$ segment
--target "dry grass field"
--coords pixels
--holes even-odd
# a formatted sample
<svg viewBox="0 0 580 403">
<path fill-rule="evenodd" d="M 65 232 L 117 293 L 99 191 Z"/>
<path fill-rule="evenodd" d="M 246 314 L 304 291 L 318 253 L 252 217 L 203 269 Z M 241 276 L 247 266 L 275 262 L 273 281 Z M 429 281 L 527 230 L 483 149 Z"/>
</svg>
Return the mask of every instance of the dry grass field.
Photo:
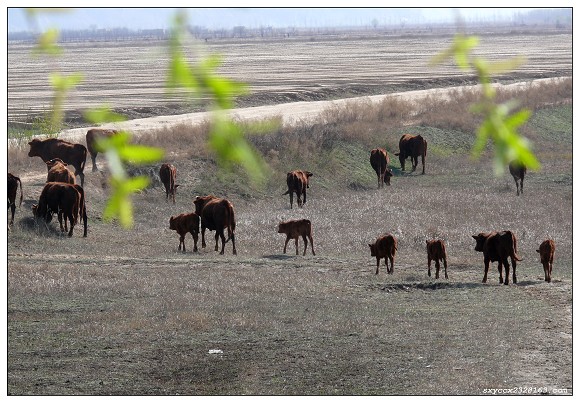
<svg viewBox="0 0 580 403">
<path fill-rule="evenodd" d="M 108 192 L 102 173 L 93 173 L 87 162 L 85 185 L 89 222 L 88 238 L 83 238 L 78 226 L 72 239 L 60 234 L 56 220 L 47 225 L 35 221 L 30 211 L 44 184 L 46 169 L 40 159 L 27 157 L 27 146 L 8 149 L 8 169 L 22 178 L 25 199 L 7 239 L 8 319 L 7 381 L 9 395 L 399 395 L 572 394 L 572 98 L 570 81 L 546 86 L 544 90 L 517 94 L 535 110 L 523 132 L 533 143 L 543 169 L 527 173 L 523 195 L 518 197 L 510 173 L 494 176 L 490 150 L 477 162 L 468 157 L 476 122 L 455 104 L 426 98 L 421 109 L 408 112 L 406 103 L 385 103 L 375 109 L 363 103 L 325 110 L 318 121 L 282 127 L 252 140 L 271 168 L 271 178 L 264 189 L 252 189 L 244 175 L 220 172 L 203 144 L 207 129 L 182 126 L 159 130 L 140 136 L 139 142 L 165 146 L 168 161 L 178 166 L 176 204 L 167 203 L 154 166 L 134 169 L 154 180 L 150 188 L 134 197 L 135 227 L 129 231 L 101 219 Z M 169 229 L 169 216 L 193 210 L 193 197 L 212 193 L 229 199 L 235 206 L 237 256 L 233 256 L 230 242 L 223 257 L 213 250 L 213 232 L 209 232 L 208 247 L 195 254 L 191 237 L 186 238 L 187 253 L 178 252 L 179 235 Z M 497 270 L 492 264 L 487 284 L 483 284 L 483 255 L 474 249 L 473 233 L 510 229 L 518 238 L 518 284 L 498 285 Z M 394 154 L 400 135 L 406 132 L 421 134 L 429 143 L 425 174 L 402 172 Z M 275 230 L 279 221 L 306 217 L 312 221 L 316 255 L 294 256 L 292 243 L 283 255 L 284 236 Z M 290 210 L 284 176 L 291 169 L 307 169 L 314 173 L 305 207 Z M 379 275 L 374 274 L 376 262 L 367 245 L 387 231 L 399 240 L 393 275 L 387 275 L 383 260 Z M 449 280 L 428 278 L 425 239 L 442 238 L 447 243 Z M 371 147 L 387 147 L 395 174 L 390 186 L 379 190 L 368 160 Z M 352 83 L 354 75 L 327 82 L 346 69 L 331 69 L 322 61 L 300 88 L 325 84 L 339 97 L 344 88 L 336 83 Z M 556 242 L 553 282 L 546 284 L 536 248 L 548 237 Z M 496 38 L 506 50 L 526 45 L 530 55 L 546 54 L 546 41 L 532 41 L 517 35 Z M 265 61 L 277 62 L 271 51 L 260 56 L 264 63 L 237 64 L 238 79 L 258 84 Z M 319 50 L 319 42 L 304 42 L 298 50 L 286 47 L 290 59 L 309 61 Z M 553 76 L 562 76 L 571 69 L 571 47 L 553 62 Z M 386 61 L 367 62 L 377 70 L 363 85 L 380 82 Z M 136 88 L 131 96 L 152 109 L 155 96 Z M 335 55 L 373 47 L 367 43 L 343 48 L 337 40 Z M 12 98 L 9 71 L 9 111 L 30 108 Z M 532 73 L 550 77 L 548 65 L 542 73 L 521 72 L 511 79 L 528 79 Z M 292 76 L 290 67 L 285 72 L 272 69 L 270 80 Z M 392 71 L 421 69 L 402 62 Z M 442 48 L 441 38 L 430 38 L 432 49 Z M 431 85 L 423 74 L 414 88 Z M 101 70 L 118 81 L 119 71 Z M 274 85 L 268 96 L 274 101 L 279 93 Z M 571 34 L 557 48 L 571 46 Z M 404 37 L 396 48 L 410 48 Z M 23 72 L 35 69 L 30 65 L 19 65 Z M 223 45 L 227 61 L 232 47 Z M 273 85 L 263 81 L 264 94 Z M 98 51 L 116 53 L 103 45 Z M 18 56 L 9 49 L 9 62 Z"/>
</svg>

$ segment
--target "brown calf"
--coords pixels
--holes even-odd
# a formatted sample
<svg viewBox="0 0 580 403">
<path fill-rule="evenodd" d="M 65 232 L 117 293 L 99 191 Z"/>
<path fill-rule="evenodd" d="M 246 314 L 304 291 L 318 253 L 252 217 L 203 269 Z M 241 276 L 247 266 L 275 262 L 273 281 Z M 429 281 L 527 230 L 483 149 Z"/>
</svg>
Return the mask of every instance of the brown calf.
<svg viewBox="0 0 580 403">
<path fill-rule="evenodd" d="M 98 138 L 110 137 L 119 132 L 113 129 L 106 129 L 94 128 L 88 130 L 86 135 L 86 139 L 87 149 L 90 155 L 92 162 L 92 171 L 94 172 L 99 170 L 96 164 L 96 159 L 98 152 L 95 146 L 95 143 Z"/>
<path fill-rule="evenodd" d="M 194 245 L 193 252 L 197 252 L 198 250 L 197 246 L 199 229 L 199 216 L 195 213 L 184 213 L 177 216 L 171 216 L 169 222 L 169 228 L 176 231 L 180 236 L 180 241 L 179 245 L 178 250 L 182 250 L 181 248 L 183 244 L 183 252 L 187 251 L 186 250 L 184 240 L 187 233 L 191 233 L 194 241 Z"/>
<path fill-rule="evenodd" d="M 75 176 L 65 167 L 68 165 L 58 158 L 55 158 L 45 162 L 46 163 L 48 170 L 47 178 L 46 182 L 60 182 L 64 183 L 75 184 Z"/>
<path fill-rule="evenodd" d="M 509 163 L 509 169 L 510 173 L 514 179 L 516 186 L 517 195 L 523 194 L 523 183 L 526 172 L 527 174 L 527 169 L 525 165 L 515 160 Z M 519 186 L 517 185 L 519 181 Z"/>
<path fill-rule="evenodd" d="M 312 172 L 300 170 L 295 170 L 287 173 L 287 183 L 288 189 L 283 195 L 290 194 L 290 206 L 292 209 L 293 201 L 293 194 L 296 193 L 298 202 L 298 206 L 301 207 L 306 203 L 306 189 L 309 188 L 309 178 L 313 176 Z M 303 197 L 303 202 L 302 199 L 302 195 Z"/>
<path fill-rule="evenodd" d="M 47 223 L 51 221 L 53 213 L 57 213 L 61 231 L 66 232 L 67 218 L 70 223 L 70 230 L 68 234 L 70 238 L 73 234 L 73 229 L 77 221 L 80 212 L 84 227 L 84 232 L 83 237 L 87 237 L 87 219 L 84 190 L 81 186 L 64 183 L 54 182 L 49 182 L 44 187 L 41 193 L 38 204 L 32 206 L 33 214 L 37 217 L 44 218 Z M 61 220 L 64 215 L 64 228 Z"/>
<path fill-rule="evenodd" d="M 431 263 L 433 259 L 435 262 L 435 266 L 436 270 L 435 277 L 437 279 L 439 278 L 440 264 L 439 260 L 442 260 L 444 265 L 445 273 L 445 279 L 448 279 L 447 268 L 447 261 L 446 250 L 445 245 L 443 240 L 431 240 L 433 241 L 426 240 L 426 244 L 428 259 L 428 276 L 431 277 Z"/>
<path fill-rule="evenodd" d="M 411 157 L 412 165 L 412 172 L 415 171 L 418 164 L 418 157 L 421 156 L 422 164 L 422 174 L 425 174 L 425 160 L 427 152 L 427 142 L 419 135 L 414 136 L 410 134 L 405 134 L 400 138 L 399 145 L 399 152 L 394 154 L 399 157 L 402 172 L 405 170 L 405 160 L 409 157 Z"/>
<path fill-rule="evenodd" d="M 224 254 L 225 245 L 231 238 L 233 247 L 233 255 L 237 254 L 235 243 L 235 216 L 233 206 L 228 200 L 219 198 L 211 195 L 205 196 L 197 196 L 194 201 L 195 209 L 195 213 L 199 215 L 201 219 L 202 248 L 206 248 L 205 237 L 205 232 L 206 228 L 211 231 L 216 230 L 215 241 L 215 251 L 218 251 L 218 238 L 221 238 L 222 246 L 220 254 Z M 227 240 L 225 239 L 224 228 L 228 230 L 228 236 Z"/>
<path fill-rule="evenodd" d="M 391 170 L 388 166 L 389 162 L 389 158 L 388 154 L 386 150 L 381 148 L 376 148 L 371 151 L 370 159 L 370 163 L 373 169 L 377 175 L 378 184 L 378 188 L 382 187 L 384 182 L 390 187 L 390 179 L 393 175 Z"/>
<path fill-rule="evenodd" d="M 476 241 L 475 250 L 484 253 L 484 276 L 482 282 L 486 282 L 490 262 L 498 261 L 499 281 L 501 285 L 502 281 L 505 285 L 509 285 L 509 271 L 508 256 L 511 260 L 513 268 L 513 284 L 517 283 L 516 272 L 516 262 L 521 260 L 517 254 L 517 240 L 514 234 L 510 231 L 503 231 L 501 232 L 481 233 L 472 236 Z M 502 267 L 505 266 L 505 283 L 503 278 Z"/>
<path fill-rule="evenodd" d="M 540 259 L 544 269 L 545 279 L 546 282 L 551 282 L 551 278 L 553 262 L 554 255 L 555 249 L 555 244 L 553 240 L 544 240 L 541 244 L 538 250 L 536 250 L 540 255 Z"/>
<path fill-rule="evenodd" d="M 41 140 L 36 138 L 28 143 L 30 147 L 28 155 L 30 157 L 38 156 L 45 162 L 54 158 L 58 158 L 75 168 L 74 176 L 78 175 L 81 180 L 81 186 L 84 186 L 84 175 L 83 171 L 85 166 L 87 150 L 85 146 L 81 144 L 74 144 L 60 139 L 52 138 Z"/>
<path fill-rule="evenodd" d="M 369 248 L 370 246 L 371 255 L 376 257 L 377 266 L 375 274 L 378 275 L 379 273 L 379 269 L 380 259 L 384 257 L 387 268 L 387 274 L 393 274 L 394 270 L 394 260 L 397 248 L 397 240 L 392 234 L 386 234 L 378 237 L 374 244 L 368 244 Z M 390 262 L 390 269 L 388 259 Z"/>
<path fill-rule="evenodd" d="M 15 202 L 16 200 L 19 183 L 20 185 L 20 202 L 19 206 L 21 206 L 23 198 L 22 185 L 20 178 L 8 172 L 8 208 L 11 209 L 11 218 L 9 226 L 13 224 L 16 206 Z"/>
<path fill-rule="evenodd" d="M 175 167 L 171 164 L 166 163 L 161 165 L 159 172 L 160 178 L 165 188 L 166 192 L 166 201 L 168 201 L 171 195 L 174 205 L 175 203 L 175 196 L 176 190 L 179 185 L 175 184 L 176 180 L 176 175 L 177 171 Z"/>
<path fill-rule="evenodd" d="M 284 222 L 279 223 L 278 229 L 278 233 L 282 233 L 286 234 L 286 239 L 283 252 L 286 253 L 288 243 L 290 239 L 295 239 L 296 255 L 300 254 L 299 253 L 298 248 L 298 243 L 300 235 L 303 239 L 304 243 L 304 247 L 303 256 L 305 256 L 308 244 L 308 239 L 310 239 L 312 254 L 315 255 L 313 244 L 312 230 L 312 226 L 310 220 L 305 219 L 301 219 L 297 220 L 291 220 Z"/>
</svg>

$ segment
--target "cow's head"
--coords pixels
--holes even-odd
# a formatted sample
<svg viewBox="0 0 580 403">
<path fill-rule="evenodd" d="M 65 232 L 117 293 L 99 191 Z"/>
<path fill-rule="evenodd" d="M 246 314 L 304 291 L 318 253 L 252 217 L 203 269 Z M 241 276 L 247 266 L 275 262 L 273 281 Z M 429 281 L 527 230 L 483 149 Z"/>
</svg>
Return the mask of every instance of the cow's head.
<svg viewBox="0 0 580 403">
<path fill-rule="evenodd" d="M 53 159 L 46 161 L 47 168 L 49 169 L 53 167 L 58 164 L 61 164 L 66 167 L 68 165 L 64 161 L 59 158 L 53 158 Z"/>
<path fill-rule="evenodd" d="M 30 147 L 30 149 L 28 155 L 29 157 L 40 156 L 39 151 L 40 143 L 41 145 L 42 141 L 36 138 L 34 139 L 33 139 L 28 143 Z"/>
<path fill-rule="evenodd" d="M 314 174 L 308 171 L 304 171 L 304 173 L 306 177 L 306 184 L 308 189 L 309 187 L 309 181 L 310 177 L 314 176 L 312 175 Z"/>
<path fill-rule="evenodd" d="M 477 234 L 479 235 L 472 235 L 472 237 L 476 240 L 475 251 L 483 252 L 484 250 L 484 246 L 485 242 L 487 239 L 489 234 L 481 233 Z"/>
<path fill-rule="evenodd" d="M 32 207 L 32 212 L 34 217 L 37 217 L 38 207 L 38 205 L 37 204 L 33 204 Z"/>
<path fill-rule="evenodd" d="M 377 248 L 376 244 L 368 244 L 369 248 L 370 248 L 371 256 L 377 256 Z"/>
<path fill-rule="evenodd" d="M 206 196 L 197 196 L 194 200 L 193 202 L 195 206 L 195 213 L 201 216 L 201 212 L 207 202 L 216 197 L 212 195 L 208 195 Z"/>
<path fill-rule="evenodd" d="M 176 221 L 174 217 L 175 216 L 171 216 L 169 220 L 169 229 L 174 230 L 178 229 L 177 228 L 176 225 Z"/>
<path fill-rule="evenodd" d="M 400 163 L 401 169 L 404 170 L 405 164 L 406 155 L 405 154 L 403 151 L 401 151 L 393 154 L 396 156 L 398 156 Z"/>
<path fill-rule="evenodd" d="M 392 185 L 390 183 L 390 179 L 393 175 L 394 177 L 392 170 L 389 168 L 387 168 L 385 172 L 384 178 L 383 179 L 384 183 L 388 185 L 388 186 Z"/>
<path fill-rule="evenodd" d="M 283 222 L 280 222 L 278 226 L 278 233 L 285 233 L 286 231 L 287 223 Z"/>
</svg>

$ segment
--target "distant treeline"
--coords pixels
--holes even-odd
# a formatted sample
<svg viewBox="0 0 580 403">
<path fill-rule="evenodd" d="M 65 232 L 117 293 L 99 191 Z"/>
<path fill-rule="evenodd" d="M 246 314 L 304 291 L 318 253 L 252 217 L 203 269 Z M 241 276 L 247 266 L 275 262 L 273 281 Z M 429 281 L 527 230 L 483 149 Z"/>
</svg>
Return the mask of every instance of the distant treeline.
<svg viewBox="0 0 580 403">
<path fill-rule="evenodd" d="M 324 35 L 336 35 L 351 34 L 366 35 L 370 33 L 388 35 L 407 35 L 431 33 L 448 33 L 457 31 L 457 24 L 443 23 L 414 23 L 410 21 L 386 26 L 374 21 L 369 26 L 340 27 L 319 27 L 311 28 L 285 27 L 281 28 L 268 26 L 255 28 L 238 26 L 228 29 L 211 29 L 201 26 L 190 26 L 189 29 L 192 36 L 200 40 L 247 38 L 265 39 L 270 38 L 312 37 Z M 465 22 L 458 24 L 465 28 L 476 31 L 481 28 L 491 28 L 502 31 L 511 32 L 541 29 L 571 30 L 572 24 L 571 9 L 561 9 L 559 10 L 539 10 L 514 14 L 511 20 L 485 20 Z M 126 28 L 98 29 L 93 28 L 82 30 L 60 30 L 59 42 L 98 41 L 153 40 L 167 40 L 171 34 L 170 29 L 149 29 L 133 30 Z M 8 32 L 8 42 L 32 42 L 37 40 L 37 33 L 26 31 L 20 32 Z"/>
</svg>

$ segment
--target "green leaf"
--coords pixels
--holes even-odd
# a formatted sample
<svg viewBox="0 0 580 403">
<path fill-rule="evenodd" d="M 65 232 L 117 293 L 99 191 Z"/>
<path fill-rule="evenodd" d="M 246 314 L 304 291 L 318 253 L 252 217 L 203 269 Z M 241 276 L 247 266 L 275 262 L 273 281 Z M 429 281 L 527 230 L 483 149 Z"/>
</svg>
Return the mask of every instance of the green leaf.
<svg viewBox="0 0 580 403">
<path fill-rule="evenodd" d="M 122 160 L 132 163 L 138 164 L 142 164 L 156 162 L 162 159 L 165 153 L 164 149 L 140 145 L 134 145 L 128 144 L 118 150 L 120 156 Z"/>
<path fill-rule="evenodd" d="M 109 106 L 103 106 L 88 110 L 83 113 L 83 117 L 89 122 L 95 124 L 114 122 L 119 122 L 127 120 L 125 116 L 112 111 Z"/>
<path fill-rule="evenodd" d="M 59 35 L 59 31 L 56 29 L 49 29 L 41 34 L 38 38 L 36 46 L 32 49 L 33 55 L 46 54 L 54 56 L 62 53 L 62 48 L 57 44 Z"/>
</svg>

